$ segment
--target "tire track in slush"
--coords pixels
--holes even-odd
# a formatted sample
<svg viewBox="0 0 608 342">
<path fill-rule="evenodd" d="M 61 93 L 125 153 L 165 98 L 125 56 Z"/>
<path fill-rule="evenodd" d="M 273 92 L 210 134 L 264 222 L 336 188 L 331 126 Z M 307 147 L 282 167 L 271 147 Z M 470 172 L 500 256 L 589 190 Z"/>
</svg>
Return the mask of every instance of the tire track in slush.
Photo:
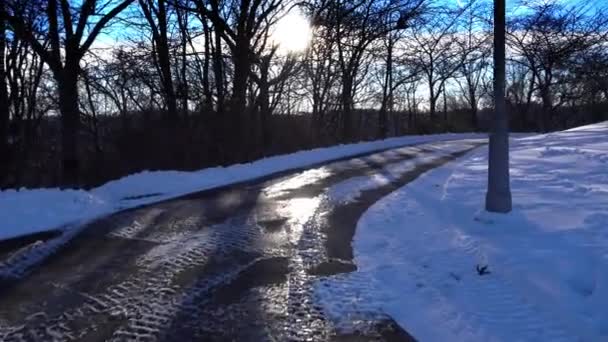
<svg viewBox="0 0 608 342">
<path fill-rule="evenodd" d="M 210 340 L 327 340 L 337 333 L 314 298 L 314 281 L 328 274 L 345 271 L 338 266 L 352 263 L 352 251 L 348 253 L 357 218 L 341 205 L 329 202 L 326 193 L 330 186 L 347 178 L 376 172 L 383 167 L 382 158 L 370 159 L 361 166 L 360 157 L 351 169 L 339 163 L 328 176 L 276 196 L 263 190 L 292 176 L 217 193 L 206 193 L 118 214 L 95 223 L 69 243 L 70 247 L 58 252 L 42 264 L 40 270 L 5 288 L 0 295 L 0 340 L 7 341 L 55 340 L 190 340 L 195 338 Z M 362 192 L 360 200 L 347 205 L 361 212 L 376 199 L 415 177 L 417 172 L 434 167 L 463 153 L 457 152 L 422 165 L 419 170 L 409 172 L 394 184 Z M 386 152 L 388 163 L 412 159 L 422 149 L 415 147 Z M 464 149 L 474 148 L 477 144 L 461 143 Z M 320 265 L 326 265 L 323 274 L 316 273 Z M 370 336 L 381 336 L 371 330 Z M 347 222 L 354 222 L 353 227 L 347 227 Z M 377 329 L 373 323 L 367 330 Z"/>
</svg>

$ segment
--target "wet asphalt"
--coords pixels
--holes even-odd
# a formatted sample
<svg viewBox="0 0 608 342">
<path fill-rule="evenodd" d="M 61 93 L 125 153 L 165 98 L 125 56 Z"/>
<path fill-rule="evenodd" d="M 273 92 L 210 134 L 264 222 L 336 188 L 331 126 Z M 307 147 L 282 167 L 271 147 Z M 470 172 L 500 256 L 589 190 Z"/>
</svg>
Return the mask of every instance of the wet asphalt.
<svg viewBox="0 0 608 342">
<path fill-rule="evenodd" d="M 351 322 L 349 331 L 341 331 L 324 315 L 322 303 L 315 295 L 314 284 L 320 278 L 356 270 L 351 243 L 358 219 L 373 203 L 427 171 L 463 155 L 483 142 L 477 141 L 456 141 L 405 147 L 332 163 L 266 180 L 191 194 L 183 197 L 114 214 L 87 225 L 79 234 L 18 278 L 0 279 L 0 341 L 411 341 L 415 339 L 388 316 L 376 315 L 371 319 Z M 382 177 L 389 167 L 414 160 L 417 165 L 397 174 L 385 175 L 392 181 L 359 191 L 352 201 L 334 201 L 329 195 L 332 189 L 347 181 L 371 176 Z M 9 246 L 0 244 L 0 263 L 14 252 Z M 48 233 L 48 242 L 62 237 Z"/>
</svg>

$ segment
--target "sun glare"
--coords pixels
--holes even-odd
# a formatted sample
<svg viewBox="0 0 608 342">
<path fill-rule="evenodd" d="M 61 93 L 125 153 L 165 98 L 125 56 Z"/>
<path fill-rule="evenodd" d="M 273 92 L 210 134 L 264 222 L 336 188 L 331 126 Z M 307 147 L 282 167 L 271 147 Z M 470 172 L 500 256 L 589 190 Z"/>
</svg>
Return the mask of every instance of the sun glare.
<svg viewBox="0 0 608 342">
<path fill-rule="evenodd" d="M 286 15 L 277 22 L 274 32 L 272 34 L 272 39 L 279 47 L 279 51 L 286 53 L 295 53 L 304 51 L 309 44 L 312 37 L 312 30 L 308 19 L 297 10 L 293 10 Z"/>
</svg>

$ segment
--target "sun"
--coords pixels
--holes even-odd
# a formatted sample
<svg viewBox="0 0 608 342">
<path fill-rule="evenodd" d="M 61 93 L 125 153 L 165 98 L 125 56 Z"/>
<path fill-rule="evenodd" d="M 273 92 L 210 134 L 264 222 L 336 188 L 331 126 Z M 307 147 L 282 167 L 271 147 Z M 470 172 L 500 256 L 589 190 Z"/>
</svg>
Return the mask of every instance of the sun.
<svg viewBox="0 0 608 342">
<path fill-rule="evenodd" d="M 308 46 L 312 37 L 312 29 L 309 20 L 298 10 L 294 9 L 288 13 L 278 21 L 271 35 L 271 38 L 274 43 L 278 45 L 279 51 L 283 53 L 296 53 L 303 52 Z"/>
</svg>

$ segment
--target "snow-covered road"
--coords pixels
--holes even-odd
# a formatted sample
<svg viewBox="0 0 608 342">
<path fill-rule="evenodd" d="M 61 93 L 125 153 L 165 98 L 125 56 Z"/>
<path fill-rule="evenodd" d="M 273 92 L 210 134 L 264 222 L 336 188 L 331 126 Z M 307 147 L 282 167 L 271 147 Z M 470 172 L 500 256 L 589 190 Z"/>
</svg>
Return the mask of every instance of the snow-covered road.
<svg viewBox="0 0 608 342">
<path fill-rule="evenodd" d="M 354 328 L 349 330 L 334 324 L 315 297 L 315 287 L 322 278 L 357 270 L 350 244 L 358 219 L 373 203 L 427 171 L 450 161 L 484 142 L 477 140 L 460 140 L 405 147 L 334 163 L 272 179 L 208 191 L 121 212 L 95 221 L 80 229 L 69 230 L 44 242 L 27 246 L 16 252 L 0 253 L 0 311 L 0 341 L 49 340 L 225 340 L 266 341 L 352 339 L 410 340 L 410 336 L 387 315 L 363 319 L 352 311 L 340 324 Z M 358 297 L 347 292 L 335 294 L 337 300 L 352 301 Z"/>
</svg>

